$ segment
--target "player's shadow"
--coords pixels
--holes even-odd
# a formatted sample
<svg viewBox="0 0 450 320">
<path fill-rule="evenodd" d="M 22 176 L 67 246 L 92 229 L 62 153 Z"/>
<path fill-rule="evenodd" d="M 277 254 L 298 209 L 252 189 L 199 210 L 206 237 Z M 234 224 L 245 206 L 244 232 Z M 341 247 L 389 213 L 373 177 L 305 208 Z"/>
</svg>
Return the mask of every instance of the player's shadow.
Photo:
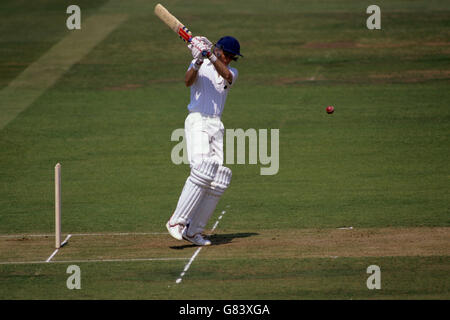
<svg viewBox="0 0 450 320">
<path fill-rule="evenodd" d="M 234 233 L 230 234 L 214 234 L 205 238 L 210 239 L 212 243 L 211 246 L 223 245 L 224 244 L 230 243 L 235 239 L 240 238 L 244 238 L 259 235 L 258 233 Z M 187 248 L 197 247 L 193 244 L 186 244 L 184 245 L 176 246 L 172 246 L 170 247 L 171 249 L 180 250 Z"/>
</svg>

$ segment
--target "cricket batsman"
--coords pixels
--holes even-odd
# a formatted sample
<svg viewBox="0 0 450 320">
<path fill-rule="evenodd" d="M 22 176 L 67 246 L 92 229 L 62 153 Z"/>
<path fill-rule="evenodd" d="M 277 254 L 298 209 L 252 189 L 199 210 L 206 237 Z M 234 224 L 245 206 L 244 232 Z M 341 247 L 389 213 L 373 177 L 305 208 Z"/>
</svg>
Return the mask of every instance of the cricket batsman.
<svg viewBox="0 0 450 320">
<path fill-rule="evenodd" d="M 211 241 L 205 238 L 202 234 L 217 205 L 218 201 L 230 184 L 232 174 L 231 170 L 223 165 L 223 143 L 224 127 L 221 117 L 229 90 L 236 82 L 238 75 L 237 69 L 230 67 L 231 61 L 236 61 L 241 54 L 238 40 L 230 36 L 221 37 L 214 46 L 206 37 L 193 37 L 188 47 L 192 53 L 193 59 L 185 75 L 185 85 L 190 88 L 190 102 L 187 108 L 189 113 L 185 121 L 185 135 L 188 159 L 190 164 L 190 174 L 186 181 L 173 214 L 166 225 L 171 236 L 178 240 L 184 239 L 198 246 L 204 246 L 211 245 Z"/>
</svg>

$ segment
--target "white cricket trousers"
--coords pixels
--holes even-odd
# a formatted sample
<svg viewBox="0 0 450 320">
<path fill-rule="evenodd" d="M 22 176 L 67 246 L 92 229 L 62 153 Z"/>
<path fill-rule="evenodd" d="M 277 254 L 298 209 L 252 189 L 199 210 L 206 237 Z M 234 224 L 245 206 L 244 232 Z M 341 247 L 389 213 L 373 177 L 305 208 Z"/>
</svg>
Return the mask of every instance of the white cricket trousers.
<svg viewBox="0 0 450 320">
<path fill-rule="evenodd" d="M 223 165 L 223 145 L 224 127 L 220 117 L 205 115 L 197 112 L 193 112 L 188 115 L 185 121 L 185 134 L 187 149 L 188 160 L 192 168 L 195 164 L 199 164 L 204 160 L 208 158 L 218 162 L 221 165 Z"/>
</svg>

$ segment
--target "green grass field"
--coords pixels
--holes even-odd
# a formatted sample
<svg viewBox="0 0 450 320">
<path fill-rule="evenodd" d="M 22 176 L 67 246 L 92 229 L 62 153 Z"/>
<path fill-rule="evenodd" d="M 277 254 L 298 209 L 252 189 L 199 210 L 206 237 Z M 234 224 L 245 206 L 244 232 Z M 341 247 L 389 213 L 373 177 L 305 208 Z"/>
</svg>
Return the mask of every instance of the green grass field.
<svg viewBox="0 0 450 320">
<path fill-rule="evenodd" d="M 377 1 L 381 11 L 381 30 L 366 29 L 367 7 L 373 3 L 352 0 L 302 1 L 168 1 L 161 2 L 194 32 L 215 41 L 225 34 L 238 37 L 244 57 L 234 64 L 240 75 L 228 98 L 222 120 L 226 128 L 280 129 L 278 174 L 270 176 L 259 175 L 262 165 L 229 164 L 234 178 L 207 227 L 214 245 L 201 250 L 179 284 L 174 283 L 198 248 L 170 238 L 164 226 L 174 209 L 190 167 L 171 163 L 172 131 L 183 127 L 190 93 L 182 81 L 191 56 L 181 40 L 152 13 L 156 1 L 143 0 L 77 1 L 82 11 L 81 30 L 66 29 L 68 2 L 53 0 L 3 0 L 0 5 L 0 267 L 0 299 L 264 299 L 289 300 L 312 299 L 450 299 L 449 135 L 450 131 L 450 6 L 447 0 Z M 54 250 L 54 165 L 62 163 L 62 229 L 73 236 L 49 263 L 45 262 Z M 81 290 L 68 290 L 66 267 L 74 264 L 81 268 Z M 381 270 L 381 290 L 368 290 L 366 268 L 377 264 Z M 333 104 L 335 113 L 329 116 L 324 108 Z M 216 221 L 220 221 L 213 233 L 210 229 Z M 108 29 L 101 37 L 95 31 Z"/>
</svg>

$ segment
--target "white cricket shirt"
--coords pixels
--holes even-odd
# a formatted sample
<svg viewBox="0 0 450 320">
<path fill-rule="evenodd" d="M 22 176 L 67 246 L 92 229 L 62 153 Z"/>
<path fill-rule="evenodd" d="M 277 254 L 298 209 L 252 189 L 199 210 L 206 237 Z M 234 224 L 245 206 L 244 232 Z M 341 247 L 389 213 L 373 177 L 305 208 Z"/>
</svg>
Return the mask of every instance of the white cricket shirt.
<svg viewBox="0 0 450 320">
<path fill-rule="evenodd" d="M 233 75 L 233 83 L 229 84 L 223 77 L 219 75 L 214 66 L 208 59 L 205 59 L 198 72 L 197 78 L 190 88 L 190 102 L 187 109 L 191 112 L 200 112 L 200 113 L 212 116 L 221 116 L 223 111 L 227 96 L 229 90 L 236 81 L 238 76 L 238 70 L 228 66 L 228 68 Z M 188 70 L 192 67 L 196 60 L 192 60 Z"/>
</svg>

